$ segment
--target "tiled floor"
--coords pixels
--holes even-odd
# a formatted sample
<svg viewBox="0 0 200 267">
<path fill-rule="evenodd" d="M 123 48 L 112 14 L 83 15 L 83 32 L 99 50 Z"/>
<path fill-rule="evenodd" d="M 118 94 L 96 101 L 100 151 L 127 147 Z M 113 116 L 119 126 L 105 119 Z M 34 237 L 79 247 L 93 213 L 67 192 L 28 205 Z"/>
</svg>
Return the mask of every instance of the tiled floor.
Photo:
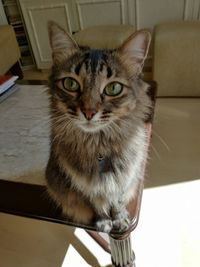
<svg viewBox="0 0 200 267">
<path fill-rule="evenodd" d="M 200 197 L 200 169 L 199 165 L 200 155 L 200 99 L 158 99 L 156 107 L 155 118 L 148 171 L 146 177 L 146 188 L 144 192 L 139 224 L 132 235 L 132 240 L 136 253 L 137 267 L 200 267 L 199 251 L 200 243 L 200 233 L 199 229 L 200 221 L 199 209 Z M 110 266 L 110 256 L 106 253 L 83 231 L 79 229 L 74 229 L 61 225 L 4 214 L 0 214 L 0 267 L 83 267 L 90 266 L 97 267 Z M 35 79 L 41 77 L 37 72 Z"/>
</svg>

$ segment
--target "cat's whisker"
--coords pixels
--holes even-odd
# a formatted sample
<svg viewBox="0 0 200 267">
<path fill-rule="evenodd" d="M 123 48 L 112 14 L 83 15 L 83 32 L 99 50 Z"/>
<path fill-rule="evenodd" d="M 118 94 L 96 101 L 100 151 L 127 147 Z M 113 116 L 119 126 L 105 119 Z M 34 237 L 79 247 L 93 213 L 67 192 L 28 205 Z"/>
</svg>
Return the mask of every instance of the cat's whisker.
<svg viewBox="0 0 200 267">
<path fill-rule="evenodd" d="M 71 125 L 72 127 L 72 123 L 73 122 L 69 121 L 68 122 L 64 124 L 60 124 L 54 127 L 57 127 L 55 132 L 57 133 L 55 134 L 54 135 L 53 142 L 56 141 L 59 143 L 63 140 L 64 136 L 68 133 L 69 134 L 72 128 Z"/>
<path fill-rule="evenodd" d="M 110 135 L 111 136 L 115 135 L 116 132 L 118 132 L 119 136 L 121 131 L 121 130 L 118 125 L 114 122 L 112 122 L 109 124 L 108 125 L 105 129 L 106 133 Z"/>
<path fill-rule="evenodd" d="M 71 120 L 66 120 L 66 118 L 64 117 L 62 117 L 53 121 L 53 125 L 57 132 L 58 131 L 64 131 L 67 126 L 68 128 L 71 123 Z"/>
<path fill-rule="evenodd" d="M 170 147 L 169 147 L 162 137 L 153 129 L 152 130 L 152 134 L 154 134 L 159 140 L 168 151 L 171 151 Z"/>
<path fill-rule="evenodd" d="M 67 113 L 65 114 L 58 115 L 54 117 L 54 122 L 61 123 L 63 122 L 64 123 L 68 121 L 69 120 L 73 119 L 77 119 L 77 117 L 70 115 Z"/>
<path fill-rule="evenodd" d="M 49 117 L 43 117 L 41 121 L 42 124 L 47 125 L 51 123 L 51 118 Z"/>
<path fill-rule="evenodd" d="M 113 122 L 112 120 L 111 125 L 114 125 L 115 130 L 114 128 L 113 130 L 117 131 L 116 130 L 120 132 L 121 132 L 121 129 L 119 125 L 114 121 Z"/>
<path fill-rule="evenodd" d="M 109 114 L 110 115 L 106 114 L 104 115 L 103 113 L 100 118 L 100 119 L 109 118 L 112 116 Z"/>
<path fill-rule="evenodd" d="M 54 126 L 57 132 L 58 131 L 65 131 L 67 127 L 68 128 L 69 128 L 71 124 L 71 121 L 67 121 L 67 122 L 56 124 L 55 122 Z"/>
<path fill-rule="evenodd" d="M 119 131 L 123 130 L 121 129 L 124 128 L 124 127 L 128 129 L 131 127 L 130 123 L 124 120 L 125 119 L 117 118 L 116 121 L 112 121 L 118 129 Z M 117 122 L 120 122 L 120 125 L 117 124 Z"/>
<path fill-rule="evenodd" d="M 52 122 L 57 125 L 61 124 L 62 126 L 62 124 L 67 125 L 69 122 L 70 121 L 74 118 L 65 117 L 61 117 L 63 118 L 58 118 Z"/>
<path fill-rule="evenodd" d="M 158 159 L 161 160 L 161 155 L 160 157 L 159 153 L 153 144 L 151 142 L 150 146 Z"/>
</svg>

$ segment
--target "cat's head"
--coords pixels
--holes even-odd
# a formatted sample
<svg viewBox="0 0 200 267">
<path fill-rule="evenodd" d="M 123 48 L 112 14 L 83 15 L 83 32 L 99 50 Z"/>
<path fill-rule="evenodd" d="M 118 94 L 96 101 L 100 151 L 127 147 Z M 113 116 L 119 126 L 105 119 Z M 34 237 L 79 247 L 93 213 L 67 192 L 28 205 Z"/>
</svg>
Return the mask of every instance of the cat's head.
<svg viewBox="0 0 200 267">
<path fill-rule="evenodd" d="M 137 97 L 139 88 L 138 81 L 145 59 L 147 55 L 150 42 L 150 33 L 147 31 L 139 31 L 132 35 L 116 50 L 101 50 L 79 47 L 72 37 L 56 24 L 50 21 L 49 28 L 50 43 L 52 50 L 53 63 L 52 72 L 50 80 L 51 84 L 51 92 L 54 103 L 54 107 L 60 115 L 70 121 L 80 129 L 86 132 L 96 132 L 132 114 L 137 104 Z"/>
</svg>

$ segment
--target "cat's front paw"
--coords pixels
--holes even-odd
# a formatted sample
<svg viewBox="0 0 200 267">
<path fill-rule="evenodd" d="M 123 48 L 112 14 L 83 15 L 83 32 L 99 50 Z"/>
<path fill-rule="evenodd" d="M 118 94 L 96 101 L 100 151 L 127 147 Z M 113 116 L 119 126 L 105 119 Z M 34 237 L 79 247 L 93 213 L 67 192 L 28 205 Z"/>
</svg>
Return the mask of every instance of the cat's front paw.
<svg viewBox="0 0 200 267">
<path fill-rule="evenodd" d="M 113 229 L 118 231 L 121 232 L 125 231 L 129 228 L 131 220 L 130 219 L 128 215 L 129 214 L 120 214 L 122 213 L 118 214 L 112 222 L 113 226 Z"/>
<path fill-rule="evenodd" d="M 113 225 L 113 224 L 111 219 L 102 219 L 96 222 L 97 231 L 98 230 L 99 232 L 103 232 L 110 233 L 111 229 L 112 231 Z"/>
</svg>

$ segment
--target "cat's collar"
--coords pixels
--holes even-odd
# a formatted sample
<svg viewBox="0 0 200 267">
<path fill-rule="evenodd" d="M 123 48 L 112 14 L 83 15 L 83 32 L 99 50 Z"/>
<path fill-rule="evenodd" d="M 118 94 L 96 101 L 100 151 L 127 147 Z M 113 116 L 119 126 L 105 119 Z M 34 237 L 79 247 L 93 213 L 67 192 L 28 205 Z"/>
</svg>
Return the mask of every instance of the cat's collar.
<svg viewBox="0 0 200 267">
<path fill-rule="evenodd" d="M 104 160 L 104 158 L 100 153 L 98 156 L 98 161 L 100 161 Z"/>
<path fill-rule="evenodd" d="M 98 155 L 99 169 L 100 174 L 101 173 L 105 171 L 106 162 L 104 157 L 100 154 Z"/>
</svg>

